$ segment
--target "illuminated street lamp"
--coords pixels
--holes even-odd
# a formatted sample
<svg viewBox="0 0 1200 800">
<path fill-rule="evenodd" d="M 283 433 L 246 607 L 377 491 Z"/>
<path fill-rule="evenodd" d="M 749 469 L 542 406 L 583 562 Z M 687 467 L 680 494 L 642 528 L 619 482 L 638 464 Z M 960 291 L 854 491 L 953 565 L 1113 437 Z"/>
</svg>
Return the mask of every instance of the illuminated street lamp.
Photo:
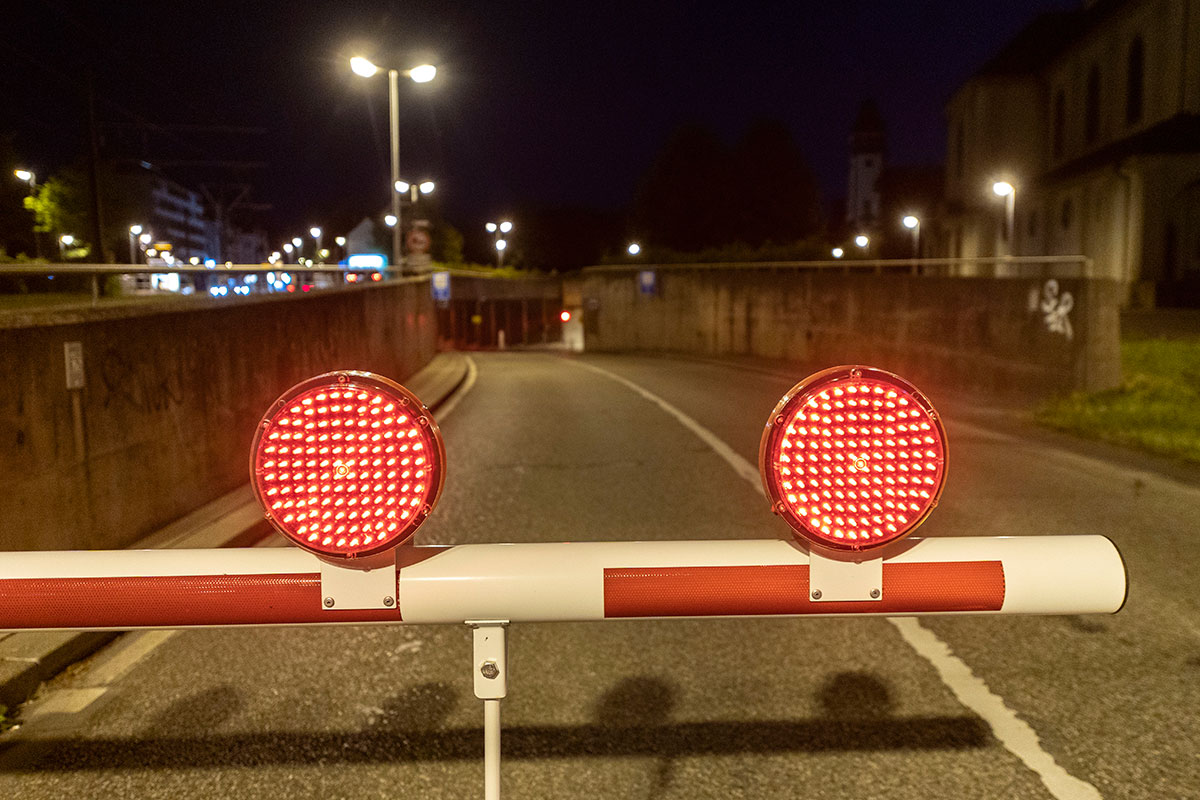
<svg viewBox="0 0 1200 800">
<path fill-rule="evenodd" d="M 640 244 L 636 242 L 631 242 L 627 247 L 627 253 L 631 256 L 636 256 L 640 254 L 641 250 Z"/>
<path fill-rule="evenodd" d="M 314 226 L 309 229 L 309 233 L 315 241 L 315 247 L 316 253 L 319 258 L 319 253 L 322 248 L 322 242 L 323 232 L 321 228 L 317 226 Z"/>
<path fill-rule="evenodd" d="M 1006 215 L 1005 236 L 1009 256 L 1014 255 L 1014 231 L 1015 209 L 1015 198 L 1016 190 L 1014 185 L 1007 181 L 998 181 L 992 184 L 992 191 L 996 196 L 1004 198 Z"/>
<path fill-rule="evenodd" d="M 291 240 L 292 246 L 299 251 L 302 247 L 303 243 L 301 237 L 295 237 Z"/>
<path fill-rule="evenodd" d="M 513 222 L 505 220 L 498 223 L 494 222 L 487 222 L 484 227 L 488 232 L 493 234 L 497 253 L 497 263 L 498 269 L 502 264 L 504 251 L 507 247 L 507 243 L 501 236 L 513 231 Z"/>
<path fill-rule="evenodd" d="M 864 250 L 868 247 L 870 241 L 868 236 L 860 234 L 855 237 L 854 241 L 855 245 Z"/>
<path fill-rule="evenodd" d="M 389 92 L 389 110 L 391 157 L 391 177 L 390 184 L 393 188 L 400 182 L 399 169 L 399 121 L 398 114 L 399 78 L 401 73 L 417 83 L 428 83 L 435 78 L 437 71 L 433 65 L 423 64 L 401 72 L 392 68 L 388 68 Z M 392 226 L 392 256 L 394 263 L 401 267 L 401 213 L 399 192 L 393 190 L 391 194 L 392 202 L 392 215 L 398 221 Z M 379 72 L 380 68 L 368 59 L 357 55 L 350 60 L 351 70 L 356 74 L 365 78 L 371 78 Z"/>
<path fill-rule="evenodd" d="M 289 242 L 282 244 L 282 250 L 286 255 L 284 259 L 286 264 L 287 257 L 290 257 L 294 250 L 294 246 Z"/>
<path fill-rule="evenodd" d="M 910 214 L 903 217 L 902 222 L 904 227 L 912 231 L 913 245 L 913 258 L 919 257 L 920 219 L 914 215 Z"/>
<path fill-rule="evenodd" d="M 388 215 L 385 215 L 384 220 L 385 225 L 394 229 L 396 228 L 399 221 L 398 217 L 389 213 Z"/>
<path fill-rule="evenodd" d="M 29 185 L 29 193 L 31 197 L 35 195 L 37 187 L 35 174 L 29 170 L 19 168 L 14 170 L 14 176 Z M 33 236 L 35 248 L 35 257 L 41 260 L 41 238 L 38 234 L 36 213 L 35 212 L 33 230 Z"/>
<path fill-rule="evenodd" d="M 834 247 L 831 252 L 833 258 L 838 259 L 842 258 L 844 255 L 844 249 L 841 247 Z"/>
<path fill-rule="evenodd" d="M 59 239 L 60 257 L 65 260 L 65 248 L 74 245 L 75 241 L 75 236 L 68 234 L 63 234 Z"/>
<path fill-rule="evenodd" d="M 143 233 L 143 226 L 139 224 L 130 225 L 129 232 L 129 263 L 134 265 L 138 261 L 136 254 L 138 237 Z"/>
</svg>

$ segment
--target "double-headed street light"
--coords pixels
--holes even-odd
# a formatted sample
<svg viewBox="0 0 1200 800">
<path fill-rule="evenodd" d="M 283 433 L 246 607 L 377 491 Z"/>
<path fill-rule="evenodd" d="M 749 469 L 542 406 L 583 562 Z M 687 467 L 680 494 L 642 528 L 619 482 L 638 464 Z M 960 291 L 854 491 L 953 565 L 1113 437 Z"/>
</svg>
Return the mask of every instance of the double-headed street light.
<svg viewBox="0 0 1200 800">
<path fill-rule="evenodd" d="M 398 113 L 399 79 L 401 73 L 417 83 L 427 83 L 435 78 L 437 71 L 433 65 L 423 64 L 404 71 L 388 68 L 389 90 L 389 109 L 391 160 L 391 215 L 396 218 L 396 222 L 392 227 L 392 259 L 397 266 L 401 266 L 401 219 L 400 196 L 397 186 L 400 182 L 399 169 L 399 122 Z M 350 60 L 351 69 L 356 74 L 366 78 L 374 77 L 381 69 L 367 58 L 356 56 Z"/>
<path fill-rule="evenodd" d="M 497 252 L 497 264 L 498 268 L 502 266 L 504 252 L 507 247 L 507 242 L 502 236 L 514 230 L 512 221 L 502 221 L 498 223 L 494 222 L 489 222 L 485 224 L 485 228 L 488 232 L 493 234 L 495 242 L 495 248 Z"/>
<path fill-rule="evenodd" d="M 1005 202 L 1006 221 L 1005 226 L 1005 236 L 1007 243 L 1007 255 L 1012 256 L 1014 252 L 1015 197 L 1016 191 L 1015 186 L 1007 181 L 998 181 L 992 184 L 992 190 L 995 195 L 1004 198 Z"/>
</svg>

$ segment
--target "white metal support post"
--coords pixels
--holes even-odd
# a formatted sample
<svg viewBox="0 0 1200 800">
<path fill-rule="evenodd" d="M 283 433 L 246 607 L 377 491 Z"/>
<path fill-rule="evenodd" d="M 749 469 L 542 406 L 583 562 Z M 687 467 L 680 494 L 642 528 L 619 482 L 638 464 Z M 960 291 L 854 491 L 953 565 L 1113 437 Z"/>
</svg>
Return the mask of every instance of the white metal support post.
<svg viewBox="0 0 1200 800">
<path fill-rule="evenodd" d="M 484 701 L 484 770 L 485 800 L 500 800 L 500 744 L 501 728 L 500 701 L 507 695 L 507 650 L 506 629 L 509 624 L 507 620 L 478 620 L 466 622 L 473 628 L 473 675 L 475 696 Z"/>
</svg>

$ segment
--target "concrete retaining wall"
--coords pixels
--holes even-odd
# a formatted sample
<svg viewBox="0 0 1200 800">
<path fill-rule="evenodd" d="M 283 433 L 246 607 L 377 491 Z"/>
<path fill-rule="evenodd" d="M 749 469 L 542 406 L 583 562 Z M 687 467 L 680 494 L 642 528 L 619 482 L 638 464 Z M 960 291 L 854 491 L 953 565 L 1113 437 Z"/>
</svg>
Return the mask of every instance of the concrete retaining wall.
<svg viewBox="0 0 1200 800">
<path fill-rule="evenodd" d="M 301 379 L 333 369 L 366 369 L 403 381 L 433 357 L 436 339 L 435 321 L 427 279 L 288 297 L 194 300 L 168 308 L 146 302 L 114 308 L 38 314 L 21 319 L 0 319 L 0 402 L 0 550 L 110 548 L 124 546 L 248 480 L 249 450 L 254 427 L 277 396 Z M 68 391 L 64 361 L 64 342 L 82 344 L 84 389 Z"/>
<path fill-rule="evenodd" d="M 656 268 L 656 292 L 643 292 L 636 271 L 605 268 L 585 269 L 583 309 L 587 351 L 661 350 L 713 355 L 746 355 L 795 361 L 805 370 L 847 363 L 869 364 L 897 372 L 925 387 L 958 393 L 968 390 L 1006 394 L 1037 395 L 1108 388 L 1119 383 L 1119 285 L 1112 281 L 1069 279 L 938 278 L 906 275 L 822 274 L 807 270 L 758 268 L 715 269 L 676 267 Z"/>
</svg>

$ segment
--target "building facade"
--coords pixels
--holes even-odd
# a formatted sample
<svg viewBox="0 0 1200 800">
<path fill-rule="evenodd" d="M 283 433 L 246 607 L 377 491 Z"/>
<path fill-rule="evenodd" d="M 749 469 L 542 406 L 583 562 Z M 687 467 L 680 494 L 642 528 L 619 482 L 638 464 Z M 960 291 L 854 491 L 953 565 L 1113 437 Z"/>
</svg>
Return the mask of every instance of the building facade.
<svg viewBox="0 0 1200 800">
<path fill-rule="evenodd" d="M 954 94 L 949 104 L 944 214 L 938 238 L 942 255 L 961 258 L 1013 255 L 1085 255 L 1092 260 L 1094 275 L 1123 281 L 1131 306 L 1200 304 L 1200 0 L 1097 0 L 1072 11 L 1039 16 Z M 996 181 L 1006 181 L 1015 188 L 1011 243 L 1005 201 L 991 190 Z"/>
</svg>

